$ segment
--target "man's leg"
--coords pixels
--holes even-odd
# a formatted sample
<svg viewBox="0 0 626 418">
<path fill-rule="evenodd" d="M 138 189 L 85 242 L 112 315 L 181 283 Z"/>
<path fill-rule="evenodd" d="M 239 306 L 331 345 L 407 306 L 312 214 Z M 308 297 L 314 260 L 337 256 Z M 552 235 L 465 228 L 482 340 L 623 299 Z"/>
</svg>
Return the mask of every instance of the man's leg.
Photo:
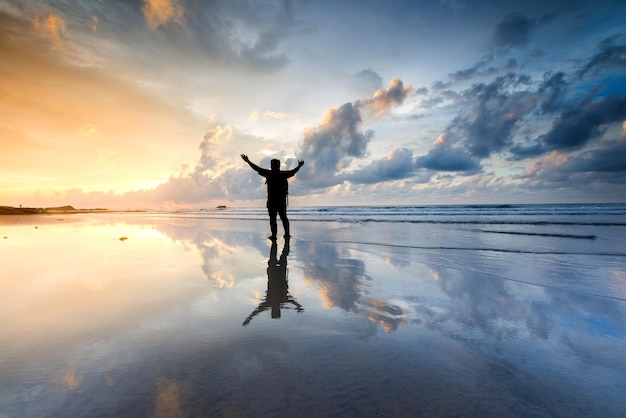
<svg viewBox="0 0 626 418">
<path fill-rule="evenodd" d="M 270 239 L 276 239 L 277 235 L 277 220 L 276 222 L 277 210 L 274 208 L 268 207 L 268 212 L 270 220 L 270 224 L 271 234 Z"/>
<path fill-rule="evenodd" d="M 281 208 L 278 212 L 279 215 L 281 219 L 285 234 L 285 237 L 290 237 L 290 226 L 289 221 L 287 217 L 286 210 L 286 208 Z"/>
</svg>

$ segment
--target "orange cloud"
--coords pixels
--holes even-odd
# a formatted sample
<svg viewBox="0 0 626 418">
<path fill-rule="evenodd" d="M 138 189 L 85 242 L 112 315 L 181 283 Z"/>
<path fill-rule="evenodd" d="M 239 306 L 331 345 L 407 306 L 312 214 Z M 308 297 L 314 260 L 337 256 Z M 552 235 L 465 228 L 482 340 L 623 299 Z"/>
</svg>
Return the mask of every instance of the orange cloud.
<svg viewBox="0 0 626 418">
<path fill-rule="evenodd" d="M 379 118 L 389 113 L 392 107 L 401 105 L 406 99 L 414 93 L 413 87 L 409 85 L 405 87 L 401 79 L 399 78 L 395 78 L 390 81 L 389 86 L 385 89 L 380 89 L 376 91 L 373 97 L 357 101 L 358 104 L 370 110 L 374 118 Z"/>
<path fill-rule="evenodd" d="M 180 0 L 144 0 L 144 3 L 141 9 L 143 13 L 147 23 L 153 30 L 160 26 L 165 25 L 172 21 L 181 24 L 184 16 L 184 7 Z"/>
<path fill-rule="evenodd" d="M 66 26 L 65 22 L 61 16 L 54 14 L 48 14 L 44 16 L 38 15 L 33 20 L 33 25 L 36 31 L 42 33 L 49 35 L 52 39 L 55 46 L 60 47 L 62 44 L 61 37 L 61 33 L 66 30 Z"/>
</svg>

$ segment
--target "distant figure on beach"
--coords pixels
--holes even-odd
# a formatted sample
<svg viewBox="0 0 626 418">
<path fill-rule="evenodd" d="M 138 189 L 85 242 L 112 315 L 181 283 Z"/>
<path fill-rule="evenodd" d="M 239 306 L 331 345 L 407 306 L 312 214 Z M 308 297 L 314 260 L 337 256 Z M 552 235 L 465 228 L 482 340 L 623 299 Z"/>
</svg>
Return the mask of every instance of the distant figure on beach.
<svg viewBox="0 0 626 418">
<path fill-rule="evenodd" d="M 295 175 L 304 164 L 303 160 L 298 160 L 298 166 L 292 170 L 284 171 L 280 171 L 280 160 L 276 159 L 271 159 L 271 170 L 264 169 L 251 162 L 245 154 L 241 154 L 241 158 L 246 162 L 260 175 L 266 178 L 267 190 L 267 205 L 268 213 L 270 218 L 271 240 L 275 240 L 277 236 L 277 228 L 276 215 L 280 216 L 284 228 L 285 238 L 290 238 L 290 227 L 286 211 L 287 207 L 288 181 L 287 179 Z"/>
<path fill-rule="evenodd" d="M 243 326 L 247 326 L 255 316 L 264 311 L 271 309 L 271 317 L 277 319 L 281 317 L 281 309 L 288 308 L 283 304 L 294 304 L 296 312 L 300 313 L 304 311 L 301 305 L 290 295 L 288 290 L 287 269 L 287 256 L 289 252 L 289 239 L 286 239 L 280 258 L 281 259 L 277 259 L 277 245 L 276 240 L 272 241 L 268 263 L 267 272 L 268 279 L 267 290 L 265 298 L 251 314 L 243 321 Z"/>
</svg>

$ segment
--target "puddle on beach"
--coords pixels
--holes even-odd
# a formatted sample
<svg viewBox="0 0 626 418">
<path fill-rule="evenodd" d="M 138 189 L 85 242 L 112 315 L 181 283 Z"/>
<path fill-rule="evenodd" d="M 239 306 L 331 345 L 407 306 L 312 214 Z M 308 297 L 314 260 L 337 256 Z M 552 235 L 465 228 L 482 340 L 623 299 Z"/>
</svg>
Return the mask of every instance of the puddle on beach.
<svg viewBox="0 0 626 418">
<path fill-rule="evenodd" d="M 343 232 L 318 223 L 315 231 L 272 246 L 266 238 L 266 222 L 101 215 L 82 222 L 1 227 L 0 260 L 3 267 L 0 310 L 0 416 L 260 416 L 285 415 L 492 416 L 620 416 L 626 412 L 626 311 L 624 301 L 514 281 L 466 268 L 467 263 L 443 262 L 423 250 L 380 246 L 326 239 L 331 235 L 341 238 Z"/>
</svg>

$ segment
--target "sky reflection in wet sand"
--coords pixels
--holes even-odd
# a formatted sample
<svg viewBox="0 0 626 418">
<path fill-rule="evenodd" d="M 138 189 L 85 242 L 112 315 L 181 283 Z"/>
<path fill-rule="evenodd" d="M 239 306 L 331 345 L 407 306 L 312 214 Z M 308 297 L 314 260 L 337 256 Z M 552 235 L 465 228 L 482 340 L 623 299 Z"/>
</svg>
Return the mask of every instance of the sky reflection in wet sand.
<svg viewBox="0 0 626 418">
<path fill-rule="evenodd" d="M 263 221 L 237 221 L 102 215 L 81 223 L 3 226 L 0 259 L 3 266 L 0 335 L 0 414 L 11 416 L 227 415 L 248 416 L 315 414 L 366 415 L 416 415 L 621 416 L 626 410 L 626 325 L 626 309 L 623 301 L 502 279 L 488 272 L 455 267 L 470 265 L 460 254 L 448 253 L 446 262 L 425 251 L 351 243 L 332 243 L 347 233 L 321 224 L 291 240 L 288 258 L 288 292 L 305 310 L 283 309 L 281 319 L 272 319 L 269 311 L 258 313 L 246 327 L 242 323 L 266 295 L 269 248 Z M 542 267 L 533 266 L 533 274 L 546 274 Z M 278 255 L 284 243 L 278 240 Z"/>
</svg>

